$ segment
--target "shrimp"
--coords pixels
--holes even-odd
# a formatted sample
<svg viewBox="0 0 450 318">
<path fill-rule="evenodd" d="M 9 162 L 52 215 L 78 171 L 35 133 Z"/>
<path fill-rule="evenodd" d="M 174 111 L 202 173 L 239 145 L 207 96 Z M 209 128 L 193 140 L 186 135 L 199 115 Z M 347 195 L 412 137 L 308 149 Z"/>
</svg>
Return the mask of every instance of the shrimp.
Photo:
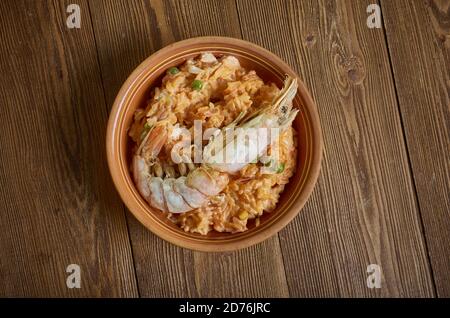
<svg viewBox="0 0 450 318">
<path fill-rule="evenodd" d="M 292 102 L 297 92 L 298 84 L 296 79 L 291 77 L 287 77 L 284 84 L 284 87 L 272 104 L 264 108 L 260 109 L 249 115 L 241 114 L 237 120 L 245 122 L 236 128 L 236 121 L 232 123 L 218 134 L 212 137 L 204 152 L 206 161 L 209 167 L 215 170 L 231 174 L 235 174 L 264 154 L 269 146 L 273 145 L 282 132 L 290 127 L 299 110 L 292 108 Z M 266 132 L 266 138 L 259 138 L 258 135 L 262 132 Z M 230 137 L 227 132 L 227 129 L 233 129 Z M 252 139 L 250 133 L 253 129 L 254 134 Z"/>
<path fill-rule="evenodd" d="M 299 110 L 292 110 L 292 101 L 297 91 L 297 80 L 288 76 L 284 88 L 272 104 L 249 115 L 241 114 L 236 120 L 210 139 L 204 150 L 204 160 L 200 166 L 194 166 L 192 162 L 188 162 L 189 172 L 186 176 L 182 175 L 175 179 L 172 174 L 166 173 L 163 179 L 158 159 L 158 155 L 163 148 L 170 140 L 167 123 L 159 122 L 149 131 L 134 155 L 132 161 L 133 178 L 140 193 L 151 206 L 162 211 L 178 214 L 188 212 L 205 205 L 211 197 L 215 196 L 222 192 L 229 183 L 229 175 L 234 174 L 246 166 L 250 162 L 238 162 L 234 156 L 231 160 L 220 164 L 218 159 L 227 151 L 231 149 L 237 139 L 242 138 L 242 132 L 235 132 L 232 139 L 227 144 L 223 144 L 223 138 L 217 137 L 225 134 L 225 129 L 236 128 L 277 128 L 284 129 L 289 128 Z M 255 147 L 255 143 L 249 143 L 243 150 L 251 161 L 257 158 L 263 150 L 267 149 L 275 140 L 267 139 L 256 153 L 247 148 Z"/>
<path fill-rule="evenodd" d="M 157 125 L 149 132 L 133 157 L 132 167 L 134 180 L 140 193 L 150 205 L 160 210 L 172 213 L 184 213 L 203 206 L 207 201 L 209 197 L 218 194 L 225 188 L 229 181 L 227 174 L 218 172 L 206 167 L 198 167 L 189 172 L 188 176 L 182 176 L 178 178 L 169 177 L 163 178 L 156 176 L 152 172 L 152 167 L 156 162 L 157 156 L 168 140 L 167 128 L 163 125 Z"/>
</svg>

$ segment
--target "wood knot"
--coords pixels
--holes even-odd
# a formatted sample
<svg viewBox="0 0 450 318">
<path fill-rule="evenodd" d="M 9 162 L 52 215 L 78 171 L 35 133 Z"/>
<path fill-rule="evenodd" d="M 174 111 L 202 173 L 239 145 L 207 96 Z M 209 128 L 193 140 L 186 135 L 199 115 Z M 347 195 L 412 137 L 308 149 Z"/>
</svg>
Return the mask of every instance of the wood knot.
<svg viewBox="0 0 450 318">
<path fill-rule="evenodd" d="M 446 36 L 443 34 L 438 34 L 437 37 L 440 42 L 444 43 L 446 40 Z"/>
<path fill-rule="evenodd" d="M 351 68 L 353 69 L 349 69 L 347 73 L 348 73 L 348 77 L 351 83 L 360 84 L 364 79 L 364 75 L 360 70 Z"/>
<path fill-rule="evenodd" d="M 315 45 L 316 41 L 316 37 L 312 34 L 308 34 L 310 35 L 307 35 L 305 40 L 306 46 L 310 48 Z"/>
<path fill-rule="evenodd" d="M 450 35 L 439 34 L 437 37 L 439 44 L 442 45 L 447 48 L 450 48 Z"/>
<path fill-rule="evenodd" d="M 345 60 L 344 60 L 341 66 L 342 70 L 350 83 L 353 84 L 357 84 L 355 85 L 361 84 L 364 80 L 366 76 L 365 68 L 361 59 L 355 56 L 353 56 L 349 58 Z"/>
</svg>

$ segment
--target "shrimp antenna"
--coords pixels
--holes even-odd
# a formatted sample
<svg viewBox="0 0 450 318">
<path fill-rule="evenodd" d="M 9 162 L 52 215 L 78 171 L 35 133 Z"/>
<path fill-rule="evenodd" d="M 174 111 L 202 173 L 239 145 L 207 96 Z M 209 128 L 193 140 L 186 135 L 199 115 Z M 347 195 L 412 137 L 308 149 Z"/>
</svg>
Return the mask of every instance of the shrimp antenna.
<svg viewBox="0 0 450 318">
<path fill-rule="evenodd" d="M 139 146 L 139 147 L 136 153 L 139 154 L 140 154 L 149 137 L 152 130 L 153 130 L 154 126 L 152 126 L 147 133 Z"/>
</svg>

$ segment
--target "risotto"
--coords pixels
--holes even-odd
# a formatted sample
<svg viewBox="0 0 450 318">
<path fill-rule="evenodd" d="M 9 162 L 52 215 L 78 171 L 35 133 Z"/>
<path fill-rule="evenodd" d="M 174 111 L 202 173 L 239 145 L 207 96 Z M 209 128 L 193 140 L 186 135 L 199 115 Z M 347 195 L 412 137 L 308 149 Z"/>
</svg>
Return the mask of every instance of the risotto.
<svg viewBox="0 0 450 318">
<path fill-rule="evenodd" d="M 134 156 L 131 169 L 139 191 L 151 206 L 159 210 L 184 231 L 206 235 L 211 231 L 236 233 L 246 231 L 249 220 L 254 220 L 257 227 L 261 216 L 274 210 L 281 194 L 296 168 L 296 134 L 291 124 L 297 112 L 291 109 L 296 90 L 296 79 L 290 90 L 283 91 L 272 83 L 266 83 L 252 70 L 243 69 L 237 58 L 230 56 L 217 57 L 210 53 L 204 53 L 179 66 L 169 68 L 162 79 L 160 86 L 153 89 L 145 108 L 137 109 L 129 133 L 134 145 L 133 152 Z M 201 147 L 215 142 L 219 147 L 227 143 L 216 141 L 222 130 L 223 137 L 225 129 L 240 127 L 281 127 L 278 137 L 267 144 L 264 155 L 258 151 L 255 159 L 243 164 L 231 164 L 203 163 L 195 159 L 195 153 L 200 147 L 191 140 L 197 126 L 204 133 L 211 131 L 211 135 L 201 139 Z M 216 148 L 213 157 L 219 154 Z M 240 139 L 237 133 L 235 139 Z M 276 110 L 274 104 L 279 106 Z"/>
</svg>

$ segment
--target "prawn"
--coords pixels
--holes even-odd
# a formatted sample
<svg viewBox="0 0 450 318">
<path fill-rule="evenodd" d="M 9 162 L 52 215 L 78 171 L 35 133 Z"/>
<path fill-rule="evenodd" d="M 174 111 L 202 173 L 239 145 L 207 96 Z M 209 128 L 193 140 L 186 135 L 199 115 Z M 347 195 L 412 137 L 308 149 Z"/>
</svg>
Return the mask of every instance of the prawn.
<svg viewBox="0 0 450 318">
<path fill-rule="evenodd" d="M 203 206 L 210 196 L 218 194 L 225 188 L 229 181 L 228 175 L 214 170 L 206 166 L 195 167 L 191 164 L 189 175 L 176 178 L 166 176 L 171 174 L 167 172 L 165 178 L 161 177 L 162 173 L 152 168 L 159 165 L 155 159 L 169 138 L 166 125 L 156 125 L 148 134 L 141 144 L 133 158 L 132 167 L 134 180 L 140 193 L 147 201 L 152 206 L 163 211 L 174 213 L 184 213 Z"/>
<path fill-rule="evenodd" d="M 234 133 L 232 138 L 227 144 L 223 144 L 223 138 L 217 138 L 224 134 L 224 130 L 232 128 L 278 128 L 285 129 L 290 126 L 299 111 L 292 109 L 292 101 L 297 91 L 297 80 L 288 76 L 282 90 L 272 104 L 249 115 L 241 114 L 236 120 L 210 139 L 204 150 L 204 161 L 199 167 L 188 161 L 189 174 L 176 178 L 167 173 L 163 179 L 157 156 L 170 138 L 166 124 L 162 122 L 155 124 L 146 135 L 133 157 L 132 162 L 133 178 L 140 193 L 151 206 L 160 210 L 172 213 L 185 213 L 205 205 L 211 197 L 216 195 L 223 191 L 229 182 L 229 175 L 238 172 L 248 164 L 234 161 L 222 163 L 217 163 L 225 150 L 233 146 L 236 140 L 243 136 L 238 132 Z M 261 151 L 256 153 L 250 149 L 255 144 L 250 144 L 244 151 L 251 161 L 257 158 Z M 268 139 L 258 150 L 265 150 L 273 143 L 274 139 Z M 216 152 L 211 155 L 213 148 Z"/>
<path fill-rule="evenodd" d="M 235 174 L 241 170 L 250 163 L 263 156 L 269 146 L 273 145 L 282 132 L 289 128 L 300 110 L 292 109 L 292 102 L 297 92 L 298 84 L 296 79 L 291 77 L 287 77 L 282 90 L 272 104 L 256 111 L 249 115 L 242 114 L 237 118 L 245 123 L 236 127 L 242 129 L 235 129 L 236 121 L 229 125 L 218 134 L 212 137 L 204 151 L 206 161 L 210 167 L 217 171 L 225 172 L 231 174 Z M 252 130 L 255 134 L 267 133 L 262 139 L 255 135 L 250 139 Z M 233 130 L 231 136 L 227 133 L 228 128 Z M 224 146 L 224 139 L 226 143 Z"/>
</svg>

